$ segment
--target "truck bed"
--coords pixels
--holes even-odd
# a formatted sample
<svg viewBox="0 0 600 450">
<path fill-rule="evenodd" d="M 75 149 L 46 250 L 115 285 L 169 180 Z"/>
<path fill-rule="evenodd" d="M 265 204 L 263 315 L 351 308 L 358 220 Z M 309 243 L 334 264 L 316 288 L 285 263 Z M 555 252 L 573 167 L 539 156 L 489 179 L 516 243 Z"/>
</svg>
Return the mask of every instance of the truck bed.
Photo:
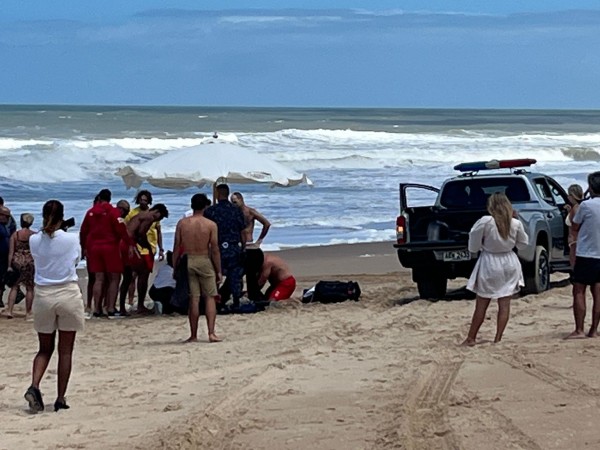
<svg viewBox="0 0 600 450">
<path fill-rule="evenodd" d="M 410 219 L 408 225 L 408 231 L 409 241 L 401 246 L 405 248 L 426 248 L 428 243 L 436 243 L 436 249 L 446 241 L 449 246 L 466 245 L 468 241 L 468 233 L 477 220 L 488 213 L 485 209 L 450 209 L 435 207 L 416 207 L 407 209 L 408 215 Z"/>
</svg>

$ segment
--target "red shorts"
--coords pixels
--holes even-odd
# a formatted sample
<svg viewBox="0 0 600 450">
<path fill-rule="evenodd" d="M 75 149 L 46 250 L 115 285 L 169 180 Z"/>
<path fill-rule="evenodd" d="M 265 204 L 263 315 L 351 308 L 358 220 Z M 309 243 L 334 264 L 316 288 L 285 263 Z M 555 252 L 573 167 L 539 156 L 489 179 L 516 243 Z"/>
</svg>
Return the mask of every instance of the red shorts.
<svg viewBox="0 0 600 450">
<path fill-rule="evenodd" d="M 296 287 L 296 282 L 295 277 L 291 276 L 278 283 L 275 287 L 270 290 L 269 296 L 269 300 L 279 301 L 289 299 L 294 292 Z"/>
<path fill-rule="evenodd" d="M 90 273 L 123 273 L 123 265 L 120 254 L 118 245 L 114 244 L 92 244 L 86 249 L 87 257 L 87 268 Z"/>
<path fill-rule="evenodd" d="M 154 264 L 154 256 L 152 253 L 141 255 L 137 254 L 137 253 L 130 258 L 129 255 L 129 246 L 125 241 L 121 241 L 120 246 L 120 252 L 122 261 L 124 266 L 130 268 L 134 271 L 141 271 L 145 269 L 152 272 Z"/>
</svg>

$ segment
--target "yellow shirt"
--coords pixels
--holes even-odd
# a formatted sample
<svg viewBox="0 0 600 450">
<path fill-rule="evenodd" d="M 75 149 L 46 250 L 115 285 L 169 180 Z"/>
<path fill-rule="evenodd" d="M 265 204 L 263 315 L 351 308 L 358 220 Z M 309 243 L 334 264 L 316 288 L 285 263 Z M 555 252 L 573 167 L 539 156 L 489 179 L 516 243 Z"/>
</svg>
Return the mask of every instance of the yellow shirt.
<svg viewBox="0 0 600 450">
<path fill-rule="evenodd" d="M 153 254 L 156 254 L 156 250 L 158 243 L 159 222 L 153 222 L 147 233 L 147 237 L 148 241 L 151 245 Z M 128 223 L 133 217 L 141 212 L 141 210 L 139 206 L 132 209 L 125 219 L 125 222 Z M 137 248 L 140 254 L 149 254 L 148 249 L 144 248 L 137 244 Z"/>
</svg>

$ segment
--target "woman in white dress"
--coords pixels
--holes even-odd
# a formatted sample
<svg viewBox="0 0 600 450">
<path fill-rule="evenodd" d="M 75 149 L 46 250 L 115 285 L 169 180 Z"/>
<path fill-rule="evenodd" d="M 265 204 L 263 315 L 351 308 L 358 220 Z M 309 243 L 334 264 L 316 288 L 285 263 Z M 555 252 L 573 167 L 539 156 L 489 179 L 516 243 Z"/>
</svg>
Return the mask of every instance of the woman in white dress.
<svg viewBox="0 0 600 450">
<path fill-rule="evenodd" d="M 511 297 L 518 292 L 524 283 L 521 265 L 517 255 L 512 249 L 523 249 L 528 243 L 528 238 L 520 221 L 513 217 L 513 207 L 504 193 L 495 193 L 488 198 L 487 209 L 490 214 L 479 219 L 472 228 L 469 235 L 469 251 L 473 253 L 481 252 L 467 284 L 467 289 L 476 293 L 476 305 L 468 335 L 463 344 L 469 346 L 475 345 L 477 334 L 485 318 L 486 311 L 492 298 L 496 298 L 498 302 L 497 330 L 494 342 L 500 342 L 509 318 Z"/>
</svg>

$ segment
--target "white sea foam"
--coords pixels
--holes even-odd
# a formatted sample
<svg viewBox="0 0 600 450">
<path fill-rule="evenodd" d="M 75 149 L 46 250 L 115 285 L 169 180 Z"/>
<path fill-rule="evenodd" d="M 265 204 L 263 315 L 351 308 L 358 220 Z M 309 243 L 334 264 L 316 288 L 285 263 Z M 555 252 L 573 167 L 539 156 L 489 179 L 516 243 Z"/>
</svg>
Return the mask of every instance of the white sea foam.
<svg viewBox="0 0 600 450">
<path fill-rule="evenodd" d="M 273 224 L 265 250 L 272 250 L 300 246 L 393 240 L 398 201 L 397 182 L 424 182 L 438 186 L 445 178 L 454 174 L 452 166 L 461 161 L 530 157 L 539 159 L 535 169 L 555 176 L 564 187 L 574 182 L 584 183 L 583 173 L 589 171 L 589 162 L 598 156 L 600 148 L 600 134 L 569 134 L 555 135 L 533 134 L 503 134 L 457 130 L 443 134 L 364 132 L 348 130 L 285 130 L 271 133 L 230 133 L 220 135 L 219 140 L 237 143 L 269 156 L 296 170 L 307 172 L 315 181 L 318 189 L 314 192 L 300 189 L 278 190 L 276 194 L 259 190 L 248 195 L 252 205 L 265 214 Z M 114 174 L 119 167 L 142 162 L 167 152 L 203 144 L 212 138 L 212 133 L 195 133 L 194 137 L 175 136 L 87 138 L 79 135 L 71 139 L 34 139 L 0 138 L 0 161 L 3 179 L 26 183 L 42 183 L 118 181 Z M 163 193 L 163 201 L 168 204 L 174 215 L 163 224 L 165 244 L 171 245 L 177 219 L 188 207 L 189 199 Z M 87 202 L 73 206 L 80 217 L 87 206 Z M 27 204 L 12 203 L 18 212 L 33 207 Z M 25 184 L 24 189 L 34 189 L 34 184 Z"/>
<path fill-rule="evenodd" d="M 420 167 L 426 170 L 436 164 L 449 166 L 462 161 L 534 157 L 541 163 L 565 163 L 573 161 L 600 161 L 600 134 L 520 134 L 499 136 L 495 133 L 426 134 L 341 130 L 299 130 L 291 129 L 268 133 L 222 134 L 218 139 L 228 142 L 236 142 L 268 156 L 299 171 L 395 168 Z M 3 175 L 7 178 L 35 182 L 47 181 L 90 180 L 112 173 L 125 164 L 138 163 L 170 151 L 200 145 L 213 138 L 206 133 L 197 137 L 139 137 L 96 139 L 77 138 L 60 140 L 0 138 L 0 163 L 7 168 Z M 26 159 L 28 165 L 16 164 L 15 157 Z"/>
</svg>

